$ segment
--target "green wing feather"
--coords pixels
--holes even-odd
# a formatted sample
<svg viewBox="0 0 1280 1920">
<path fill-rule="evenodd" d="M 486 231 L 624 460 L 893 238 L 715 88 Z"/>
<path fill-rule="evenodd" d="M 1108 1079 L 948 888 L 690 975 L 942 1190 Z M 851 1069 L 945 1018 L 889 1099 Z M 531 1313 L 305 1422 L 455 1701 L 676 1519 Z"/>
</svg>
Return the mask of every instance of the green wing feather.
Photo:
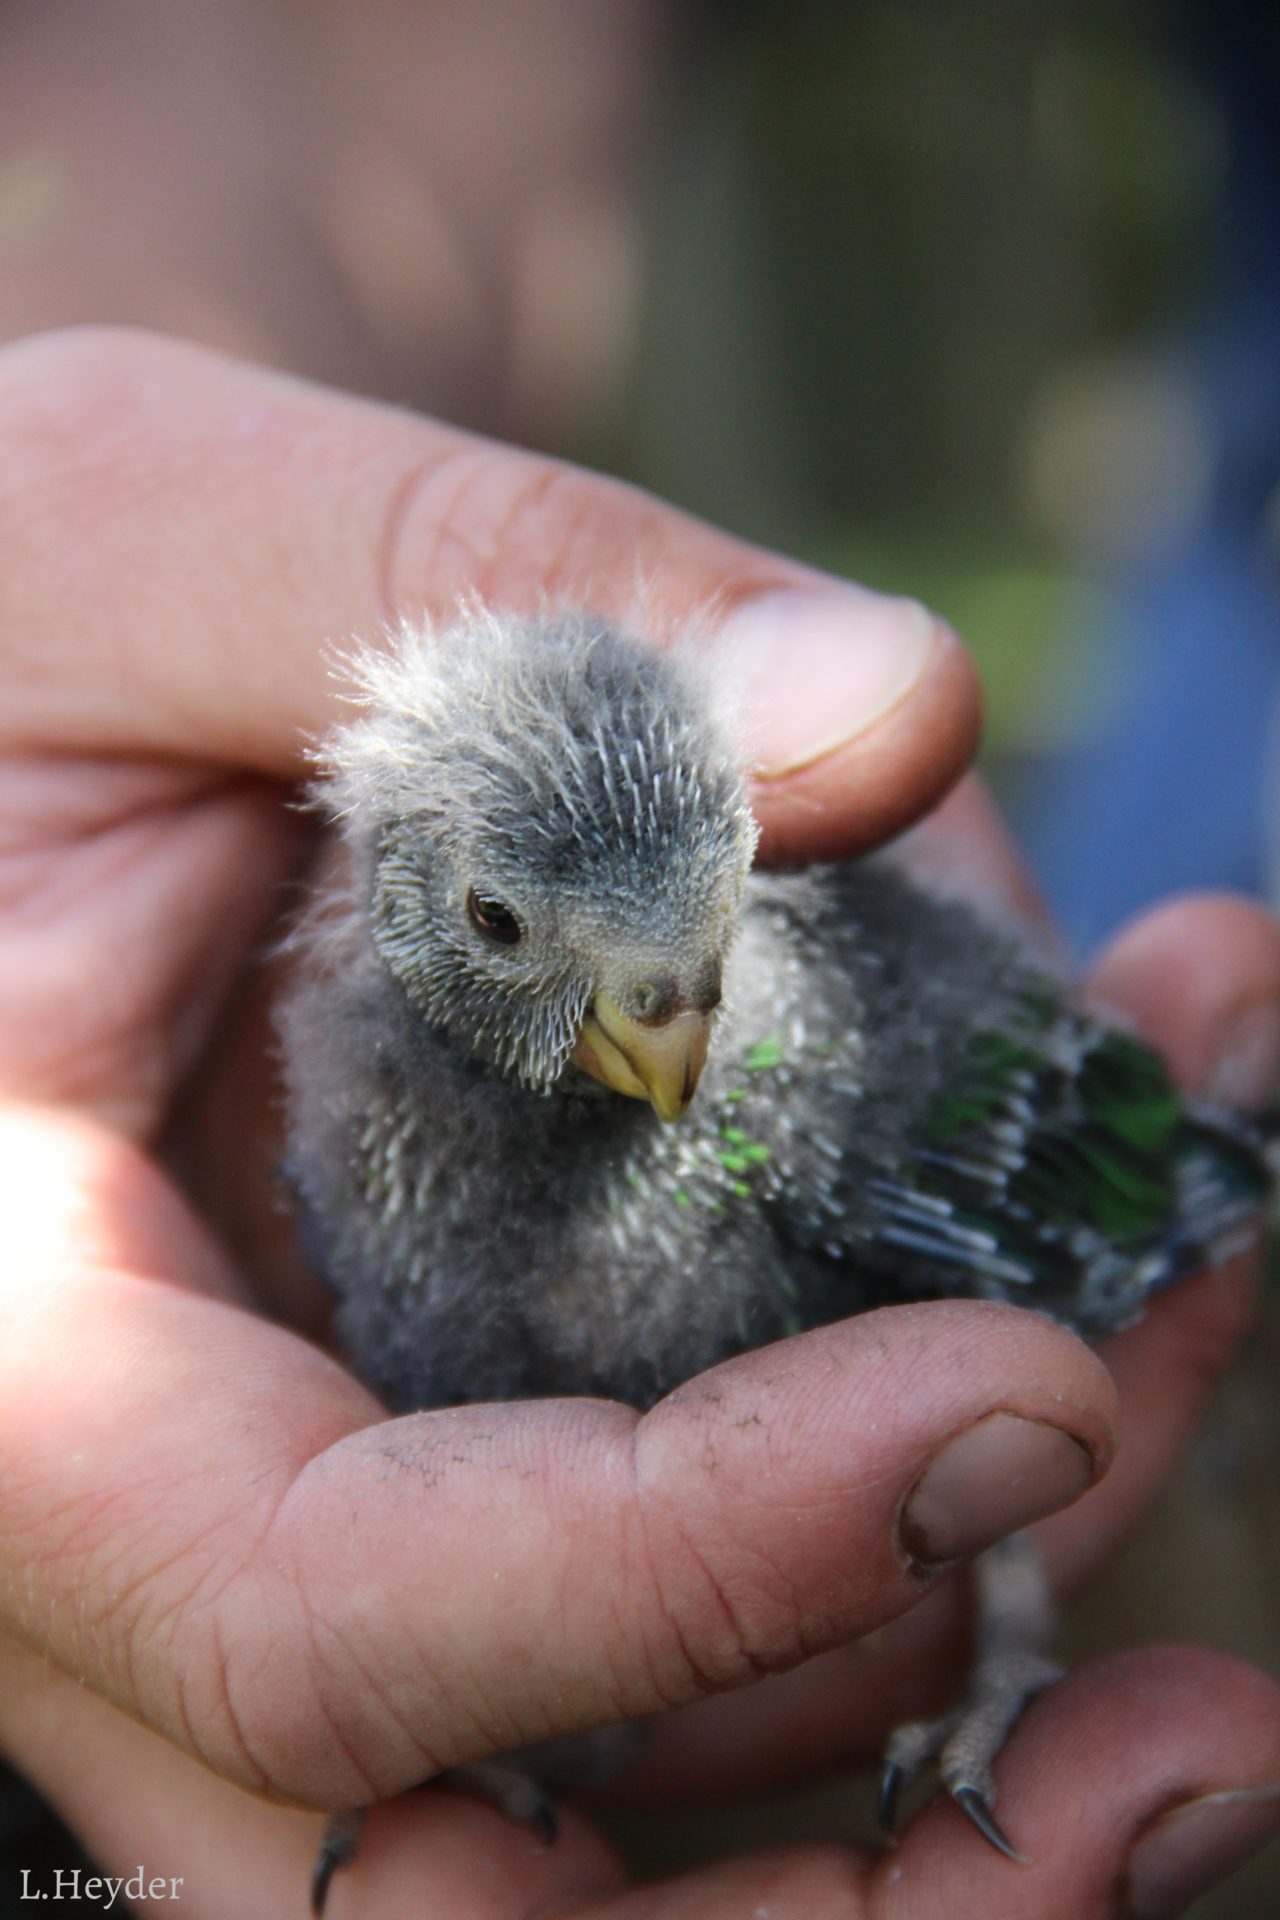
<svg viewBox="0 0 1280 1920">
<path fill-rule="evenodd" d="M 1161 1059 L 1135 1038 L 1101 1026 L 1039 993 L 1030 993 L 1006 1031 L 975 1031 L 947 1092 L 934 1100 L 902 1161 L 874 1183 L 876 1210 L 860 1235 L 863 1256 L 882 1269 L 892 1262 L 900 1292 L 962 1291 L 1025 1300 L 1089 1331 L 1114 1326 L 1136 1316 L 1149 1293 L 1211 1263 L 1255 1236 L 1271 1183 L 1260 1143 L 1242 1127 L 1185 1108 Z"/>
</svg>

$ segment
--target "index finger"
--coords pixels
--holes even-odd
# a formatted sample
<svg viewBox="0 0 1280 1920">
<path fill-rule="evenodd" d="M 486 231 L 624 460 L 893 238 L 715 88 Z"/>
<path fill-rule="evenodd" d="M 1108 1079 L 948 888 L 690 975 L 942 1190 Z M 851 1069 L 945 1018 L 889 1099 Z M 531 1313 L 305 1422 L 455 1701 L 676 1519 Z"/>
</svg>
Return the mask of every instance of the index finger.
<svg viewBox="0 0 1280 1920">
<path fill-rule="evenodd" d="M 880 840 L 928 808 L 963 770 L 976 740 L 978 705 L 972 665 L 950 631 L 914 602 L 869 593 L 732 538 L 623 484 L 439 424 L 144 334 L 89 330 L 23 341 L 0 352 L 0 685 L 0 745 L 19 751 L 139 752 L 200 757 L 288 779 L 300 772 L 302 736 L 333 719 L 338 695 L 324 647 L 422 610 L 445 618 L 464 591 L 511 609 L 573 602 L 625 620 L 643 586 L 645 610 L 660 626 L 703 614 L 746 663 L 761 824 L 774 851 L 843 852 Z"/>
</svg>

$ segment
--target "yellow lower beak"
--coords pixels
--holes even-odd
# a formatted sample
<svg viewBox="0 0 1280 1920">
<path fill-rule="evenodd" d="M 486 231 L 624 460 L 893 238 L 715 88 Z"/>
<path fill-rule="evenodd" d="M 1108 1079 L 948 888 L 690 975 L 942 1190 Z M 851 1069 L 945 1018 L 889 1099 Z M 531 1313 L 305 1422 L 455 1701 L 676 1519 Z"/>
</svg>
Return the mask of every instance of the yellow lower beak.
<svg viewBox="0 0 1280 1920">
<path fill-rule="evenodd" d="M 692 1100 L 705 1062 L 713 1014 L 694 1011 L 683 1012 L 659 1027 L 644 1026 L 628 1018 L 608 995 L 599 992 L 584 1020 L 572 1056 L 574 1063 L 607 1086 L 629 1097 L 649 1100 L 660 1119 L 668 1123 L 680 1118 Z"/>
</svg>

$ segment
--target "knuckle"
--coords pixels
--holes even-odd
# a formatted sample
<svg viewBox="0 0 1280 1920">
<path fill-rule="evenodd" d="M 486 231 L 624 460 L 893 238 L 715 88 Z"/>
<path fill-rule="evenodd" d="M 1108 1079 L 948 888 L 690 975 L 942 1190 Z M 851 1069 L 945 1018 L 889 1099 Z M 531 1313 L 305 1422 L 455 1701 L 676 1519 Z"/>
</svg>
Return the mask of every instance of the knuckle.
<svg viewBox="0 0 1280 1920">
<path fill-rule="evenodd" d="M 619 483 L 546 457 L 469 442 L 443 458 L 424 463 L 400 497 L 387 538 L 386 597 L 392 606 L 429 600 L 438 603 L 466 590 L 496 603 L 536 603 L 539 596 L 568 599 L 609 593 L 610 583 L 633 590 L 637 567 L 643 570 L 646 544 L 658 549 L 660 509 Z"/>
<path fill-rule="evenodd" d="M 808 1628 L 806 1604 L 783 1568 L 742 1542 L 697 1540 L 682 1527 L 674 1543 L 669 1536 L 651 1559 L 657 1604 L 685 1675 L 697 1693 L 719 1692 L 792 1667 L 819 1649 Z"/>
<path fill-rule="evenodd" d="M 253 1551 L 244 1562 L 227 1526 L 216 1526 L 142 1566 L 118 1537 L 146 1520 L 134 1500 L 69 1505 L 41 1540 L 23 1539 L 22 1576 L 0 1566 L 0 1603 L 7 1627 L 128 1712 L 173 1740 L 214 1772 L 250 1791 L 321 1806 L 353 1805 L 400 1789 L 436 1770 L 406 1724 L 360 1619 L 325 1620 L 293 1583 L 280 1577 Z"/>
<path fill-rule="evenodd" d="M 398 1790 L 435 1770 L 429 1758 L 409 1736 L 388 1695 L 347 1649 L 297 1605 L 296 1600 L 247 1574 L 205 1604 L 193 1599 L 164 1620 L 138 1618 L 131 1669 L 147 1666 L 163 1695 L 145 1715 L 165 1728 L 214 1771 L 252 1791 L 320 1806 L 354 1805 Z"/>
<path fill-rule="evenodd" d="M 436 1774 L 447 1757 L 437 1754 L 420 1729 L 450 1718 L 429 1673 L 425 1674 L 413 1648 L 386 1637 L 385 1622 L 370 1615 L 363 1595 L 328 1595 L 324 1606 L 316 1605 L 296 1582 L 250 1579 L 247 1605 L 241 1596 L 220 1616 L 216 1638 L 227 1734 L 271 1783 L 271 1790 L 323 1806 L 353 1805 L 387 1797 Z"/>
</svg>

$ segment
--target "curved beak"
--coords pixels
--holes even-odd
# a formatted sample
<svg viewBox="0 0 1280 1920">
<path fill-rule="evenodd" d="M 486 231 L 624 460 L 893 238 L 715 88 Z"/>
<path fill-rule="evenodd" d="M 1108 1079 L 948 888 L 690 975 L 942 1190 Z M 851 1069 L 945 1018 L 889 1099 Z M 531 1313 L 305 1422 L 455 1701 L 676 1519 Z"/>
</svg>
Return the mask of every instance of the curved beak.
<svg viewBox="0 0 1280 1920">
<path fill-rule="evenodd" d="M 713 1014 L 694 1010 L 682 1012 L 660 1026 L 644 1026 L 626 1016 L 608 994 L 600 992 L 585 1017 L 572 1056 L 574 1063 L 610 1088 L 630 1097 L 649 1100 L 661 1120 L 672 1123 L 685 1112 L 694 1094 L 704 1066 Z"/>
</svg>

